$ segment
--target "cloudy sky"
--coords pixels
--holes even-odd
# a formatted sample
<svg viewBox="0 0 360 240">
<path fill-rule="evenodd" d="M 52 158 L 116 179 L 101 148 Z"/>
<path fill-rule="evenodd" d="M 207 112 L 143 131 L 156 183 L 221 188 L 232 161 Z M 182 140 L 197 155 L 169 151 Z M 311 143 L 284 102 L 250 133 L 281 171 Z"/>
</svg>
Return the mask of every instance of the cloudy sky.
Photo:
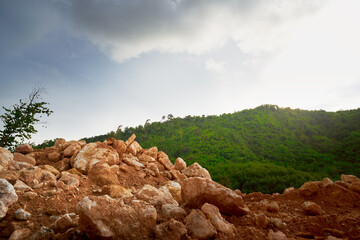
<svg viewBox="0 0 360 240">
<path fill-rule="evenodd" d="M 143 125 L 147 119 L 160 122 L 162 116 L 170 113 L 177 117 L 189 115 L 211 115 L 232 112 L 255 107 L 264 104 L 276 104 L 282 107 L 336 111 L 342 109 L 354 109 L 360 106 L 360 0 L 229 0 L 225 1 L 209 0 L 4 0 L 0 3 L 0 105 L 9 107 L 21 98 L 25 99 L 35 85 L 40 84 L 48 90 L 43 99 L 49 102 L 54 114 L 47 119 L 47 128 L 37 127 L 39 132 L 32 140 L 39 143 L 46 139 L 61 137 L 72 139 L 103 134 L 116 129 L 118 125 L 129 126 Z"/>
</svg>

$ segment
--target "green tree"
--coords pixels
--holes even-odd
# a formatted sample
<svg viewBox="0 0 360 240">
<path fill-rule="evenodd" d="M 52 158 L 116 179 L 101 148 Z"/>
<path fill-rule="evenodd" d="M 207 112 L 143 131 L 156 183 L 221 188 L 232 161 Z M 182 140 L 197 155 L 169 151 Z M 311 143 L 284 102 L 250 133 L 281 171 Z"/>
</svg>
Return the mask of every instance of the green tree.
<svg viewBox="0 0 360 240">
<path fill-rule="evenodd" d="M 0 115 L 0 119 L 2 120 L 3 124 L 3 128 L 0 132 L 0 146 L 13 150 L 15 146 L 22 142 L 26 139 L 30 139 L 32 134 L 36 133 L 37 131 L 34 126 L 37 123 L 39 123 L 42 116 L 44 114 L 48 116 L 54 112 L 51 109 L 47 107 L 48 103 L 43 101 L 42 100 L 41 95 L 44 91 L 44 88 L 38 87 L 33 89 L 29 96 L 29 100 L 27 102 L 20 99 L 18 104 L 13 105 L 9 108 L 3 107 L 5 111 L 4 115 Z"/>
</svg>

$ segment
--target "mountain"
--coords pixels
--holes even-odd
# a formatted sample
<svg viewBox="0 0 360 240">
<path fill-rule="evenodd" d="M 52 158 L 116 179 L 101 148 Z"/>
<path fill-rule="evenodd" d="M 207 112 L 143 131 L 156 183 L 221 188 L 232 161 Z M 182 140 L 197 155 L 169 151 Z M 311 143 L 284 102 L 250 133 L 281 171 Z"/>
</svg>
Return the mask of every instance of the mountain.
<svg viewBox="0 0 360 240">
<path fill-rule="evenodd" d="M 167 153 L 173 162 L 178 156 L 182 158 L 189 164 L 197 162 L 209 170 L 214 179 L 224 185 L 233 189 L 239 188 L 246 192 L 260 191 L 266 193 L 279 192 L 288 187 L 293 186 L 298 187 L 304 182 L 310 180 L 318 180 L 328 176 L 334 179 L 339 179 L 340 173 L 360 175 L 360 109 L 334 112 L 328 112 L 321 110 L 313 111 L 285 108 L 280 108 L 275 105 L 263 105 L 256 108 L 217 116 L 187 116 L 183 118 L 174 118 L 170 113 L 164 122 L 148 123 L 135 127 L 127 127 L 123 130 L 89 138 L 84 138 L 87 142 L 102 141 L 109 137 L 114 137 L 118 139 L 127 139 L 134 133 L 145 149 L 154 146 Z"/>
</svg>

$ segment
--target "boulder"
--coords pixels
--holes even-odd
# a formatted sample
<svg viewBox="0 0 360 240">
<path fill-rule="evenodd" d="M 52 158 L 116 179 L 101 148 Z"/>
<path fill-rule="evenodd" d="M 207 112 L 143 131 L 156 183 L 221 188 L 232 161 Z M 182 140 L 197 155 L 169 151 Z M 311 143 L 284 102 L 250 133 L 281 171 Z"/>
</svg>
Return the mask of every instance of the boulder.
<svg viewBox="0 0 360 240">
<path fill-rule="evenodd" d="M 13 157 L 14 158 L 12 153 L 6 149 L 1 147 L 0 148 L 0 166 L 2 166 L 4 170 L 7 170 L 11 161 L 13 161 Z"/>
<path fill-rule="evenodd" d="M 58 181 L 58 187 L 60 187 L 65 190 L 71 190 L 76 188 L 80 185 L 79 176 L 75 174 L 72 174 L 68 172 L 65 171 L 61 173 L 61 176 L 59 180 Z"/>
<path fill-rule="evenodd" d="M 282 232 L 280 231 L 274 232 L 271 228 L 268 234 L 268 239 L 271 240 L 286 240 L 288 239 L 286 235 Z"/>
<path fill-rule="evenodd" d="M 33 240 L 48 240 L 53 239 L 55 234 L 53 230 L 47 227 L 43 226 L 28 239 Z"/>
<path fill-rule="evenodd" d="M 276 213 L 279 212 L 280 209 L 278 203 L 274 201 L 263 200 L 259 203 L 261 203 L 267 211 Z"/>
<path fill-rule="evenodd" d="M 142 148 L 137 141 L 133 141 L 127 148 L 127 152 L 131 153 L 134 156 L 136 156 L 142 152 L 143 150 Z"/>
<path fill-rule="evenodd" d="M 150 163 L 148 166 L 149 169 L 154 172 L 154 176 L 156 177 L 160 175 L 160 172 L 158 167 L 156 163 Z"/>
<path fill-rule="evenodd" d="M 8 168 L 10 170 L 19 170 L 33 167 L 35 165 L 30 164 L 26 162 L 11 161 Z"/>
<path fill-rule="evenodd" d="M 359 182 L 360 180 L 360 179 L 353 175 L 348 175 L 342 174 L 341 177 L 341 181 L 346 182 L 351 184 L 351 183 L 355 182 Z"/>
<path fill-rule="evenodd" d="M 171 239 L 174 240 L 180 240 L 187 232 L 186 228 L 182 222 L 177 221 L 173 219 L 171 219 L 168 221 L 158 225 L 155 227 L 155 231 L 156 239 L 165 240 Z"/>
<path fill-rule="evenodd" d="M 156 224 L 157 213 L 155 208 L 151 205 L 143 201 L 134 200 L 128 204 L 125 204 L 120 200 L 113 199 L 107 196 L 95 197 L 90 196 L 82 199 L 77 205 L 77 210 L 79 214 L 79 219 L 80 229 L 87 234 L 89 238 L 101 238 L 124 239 L 150 239 L 150 237 Z"/>
<path fill-rule="evenodd" d="M 27 144 L 23 144 L 23 145 L 18 146 L 15 151 L 15 152 L 23 154 L 27 154 L 33 152 L 34 150 L 31 145 Z"/>
<path fill-rule="evenodd" d="M 73 167 L 82 173 L 87 173 L 91 168 L 93 166 L 98 163 L 106 163 L 111 166 L 111 165 L 118 164 L 120 162 L 118 153 L 112 148 L 105 144 L 103 143 L 97 142 L 95 143 L 90 143 L 86 145 L 83 149 L 79 151 L 74 160 Z"/>
<path fill-rule="evenodd" d="M 143 154 L 145 154 L 151 157 L 156 160 L 157 158 L 158 152 L 158 148 L 156 147 L 152 147 L 149 149 L 145 149 L 143 152 Z"/>
<path fill-rule="evenodd" d="M 305 183 L 300 187 L 299 191 L 302 196 L 307 197 L 314 195 L 320 188 L 319 187 L 317 183 L 315 182 L 307 182 Z"/>
<path fill-rule="evenodd" d="M 68 158 L 63 158 L 63 159 L 57 162 L 52 164 L 51 166 L 52 166 L 60 172 L 65 171 L 69 169 L 70 169 L 71 165 L 70 167 L 70 159 Z"/>
<path fill-rule="evenodd" d="M 127 165 L 132 166 L 139 170 L 141 168 L 145 168 L 145 167 L 142 163 L 138 161 L 137 157 L 136 157 L 131 154 L 125 154 L 127 155 L 123 156 L 123 163 L 124 161 Z"/>
<path fill-rule="evenodd" d="M 75 227 L 79 225 L 79 217 L 73 213 L 68 213 L 63 215 L 58 218 L 57 219 L 51 227 L 56 233 L 63 233 L 67 231 L 69 229 L 73 227 Z"/>
<path fill-rule="evenodd" d="M 158 208 L 158 209 L 164 204 L 172 204 L 176 206 L 178 206 L 178 202 L 175 200 L 167 189 L 168 188 L 158 189 L 154 186 L 148 185 L 144 185 L 135 195 L 137 199 L 143 200 Z"/>
<path fill-rule="evenodd" d="M 55 178 L 59 178 L 61 175 L 61 174 L 57 169 L 50 165 L 39 165 L 41 166 L 37 166 L 40 168 L 51 173 L 57 177 Z"/>
<path fill-rule="evenodd" d="M 30 187 L 20 180 L 16 180 L 15 184 L 13 185 L 15 190 L 18 191 L 23 191 L 25 192 L 32 191 L 32 188 Z"/>
<path fill-rule="evenodd" d="M 302 206 L 305 213 L 305 214 L 313 216 L 320 215 L 320 214 L 324 212 L 323 211 L 321 207 L 320 205 L 319 207 L 319 205 L 315 203 L 310 201 L 307 201 L 303 203 Z"/>
<path fill-rule="evenodd" d="M 112 198 L 123 198 L 132 197 L 133 195 L 130 190 L 120 185 L 116 185 L 113 184 L 105 186 L 102 190 L 102 194 L 105 194 L 111 197 Z"/>
<path fill-rule="evenodd" d="M 186 163 L 182 158 L 178 157 L 175 162 L 175 165 L 174 166 L 175 170 L 179 170 L 180 171 L 184 170 L 187 166 Z"/>
<path fill-rule="evenodd" d="M 52 182 L 56 182 L 56 176 L 50 172 L 35 166 L 36 167 L 21 170 L 19 174 L 19 179 L 31 187 L 33 187 L 38 184 L 42 182 L 46 182 L 50 181 Z"/>
<path fill-rule="evenodd" d="M 17 209 L 14 213 L 15 218 L 18 220 L 27 220 L 31 217 L 31 213 L 28 212 L 21 208 L 19 209 Z"/>
<path fill-rule="evenodd" d="M 201 167 L 196 161 L 195 163 L 188 167 L 184 170 L 182 172 L 185 176 L 190 177 L 197 177 L 206 178 L 211 180 L 211 177 L 209 173 L 206 169 Z"/>
<path fill-rule="evenodd" d="M 119 140 L 115 140 L 112 146 L 113 146 L 113 147 L 117 152 L 119 156 L 119 159 L 122 160 L 123 156 L 124 152 L 125 153 L 127 146 L 123 141 Z"/>
<path fill-rule="evenodd" d="M 23 240 L 28 239 L 29 235 L 30 237 L 31 231 L 29 228 L 20 228 L 22 229 L 17 229 L 13 232 L 8 240 Z"/>
<path fill-rule="evenodd" d="M 11 183 L 11 184 L 15 184 L 15 182 L 19 179 L 19 175 L 17 171 L 7 170 L 3 170 L 5 171 L 0 171 L 0 179 L 4 179 Z"/>
<path fill-rule="evenodd" d="M 56 140 L 54 146 L 56 148 L 62 151 L 64 150 L 64 146 L 66 142 L 66 140 L 62 138 L 60 138 Z"/>
<path fill-rule="evenodd" d="M 0 179 L 0 220 L 5 217 L 9 206 L 14 203 L 18 200 L 18 197 L 13 186 L 6 180 L 4 179 Z"/>
<path fill-rule="evenodd" d="M 126 146 L 128 146 L 135 140 L 136 136 L 137 135 L 133 134 L 132 135 L 125 143 Z"/>
<path fill-rule="evenodd" d="M 52 151 L 47 154 L 47 158 L 52 162 L 56 162 L 60 160 L 61 159 L 61 155 L 58 151 L 54 150 L 55 151 Z"/>
<path fill-rule="evenodd" d="M 197 209 L 193 209 L 189 215 L 185 218 L 185 222 L 186 228 L 191 237 L 195 239 L 208 239 L 214 236 L 214 235 L 218 233 L 214 227 L 206 217 L 203 212 Z"/>
<path fill-rule="evenodd" d="M 158 220 L 168 220 L 172 218 L 176 220 L 182 221 L 186 216 L 187 215 L 185 210 L 182 208 L 172 204 L 163 204 L 161 207 L 160 212 L 159 210 Z"/>
<path fill-rule="evenodd" d="M 170 170 L 174 169 L 174 166 L 169 159 L 168 155 L 161 151 L 159 152 L 158 153 L 158 157 L 157 157 L 159 162 L 166 168 L 164 169 Z"/>
<path fill-rule="evenodd" d="M 81 149 L 81 148 L 80 144 L 76 143 L 74 143 L 66 147 L 63 153 L 64 156 L 66 157 L 70 157 L 78 153 Z"/>
<path fill-rule="evenodd" d="M 229 236 L 234 237 L 235 235 L 235 227 L 224 219 L 221 215 L 218 208 L 216 206 L 206 203 L 201 207 L 201 210 L 206 216 L 210 221 L 212 225 L 216 228 L 217 231 L 227 234 Z"/>
<path fill-rule="evenodd" d="M 97 163 L 89 170 L 88 175 L 89 179 L 97 185 L 100 186 L 108 185 L 113 184 L 120 184 L 118 178 L 116 174 L 107 163 Z"/>
<path fill-rule="evenodd" d="M 360 193 L 360 181 L 355 181 L 357 182 L 352 182 L 349 187 L 349 189 L 350 189 L 358 193 Z"/>
<path fill-rule="evenodd" d="M 168 181 L 161 184 L 163 185 L 159 188 L 161 189 L 165 187 L 170 193 L 177 202 L 180 203 L 182 202 L 181 187 L 181 186 L 178 182 L 172 181 Z"/>
<path fill-rule="evenodd" d="M 32 165 L 36 165 L 36 161 L 33 157 L 21 154 L 21 153 L 16 152 L 12 155 L 14 156 L 14 161 L 20 162 L 24 162 L 28 163 Z"/>
<path fill-rule="evenodd" d="M 202 178 L 194 177 L 185 180 L 181 182 L 182 192 L 182 198 L 186 205 L 192 208 L 201 208 L 204 203 L 209 203 L 219 208 L 220 212 L 231 215 L 245 215 L 249 213 L 249 209 L 244 203 L 242 197 L 238 195 L 231 190 L 207 178 Z"/>
</svg>

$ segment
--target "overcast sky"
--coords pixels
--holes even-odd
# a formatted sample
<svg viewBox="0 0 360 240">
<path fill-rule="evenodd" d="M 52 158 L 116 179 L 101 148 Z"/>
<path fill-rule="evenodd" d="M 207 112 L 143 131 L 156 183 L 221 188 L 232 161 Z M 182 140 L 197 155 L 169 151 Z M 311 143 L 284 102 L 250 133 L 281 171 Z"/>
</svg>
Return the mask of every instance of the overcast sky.
<svg viewBox="0 0 360 240">
<path fill-rule="evenodd" d="M 39 83 L 48 90 L 43 99 L 49 102 L 54 114 L 47 119 L 46 129 L 38 125 L 39 133 L 31 140 L 39 143 L 47 139 L 62 137 L 68 140 L 103 134 L 116 129 L 118 125 L 129 126 L 143 125 L 147 119 L 160 122 L 162 115 L 173 114 L 176 118 L 188 115 L 216 115 L 255 107 L 264 104 L 276 104 L 282 107 L 300 108 L 309 110 L 322 109 L 331 111 L 359 108 L 360 102 L 360 0 L 292 0 L 151 0 L 1 0 L 0 8 L 0 105 L 8 107 L 27 97 L 35 85 Z"/>
</svg>

